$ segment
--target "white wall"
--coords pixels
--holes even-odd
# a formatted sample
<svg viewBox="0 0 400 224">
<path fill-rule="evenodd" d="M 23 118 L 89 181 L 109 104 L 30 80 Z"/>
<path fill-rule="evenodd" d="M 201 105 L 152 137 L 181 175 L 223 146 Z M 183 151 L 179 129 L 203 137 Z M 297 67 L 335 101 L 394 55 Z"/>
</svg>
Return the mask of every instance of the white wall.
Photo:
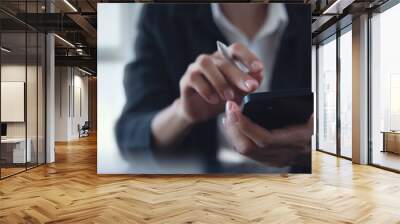
<svg viewBox="0 0 400 224">
<path fill-rule="evenodd" d="M 67 141 L 79 138 L 78 125 L 83 125 L 88 119 L 88 77 L 86 76 L 76 68 L 68 67 L 56 67 L 55 90 L 55 141 Z M 82 112 L 80 114 L 79 106 L 81 105 Z"/>
<path fill-rule="evenodd" d="M 1 81 L 1 108 L 5 108 L 1 110 L 1 122 L 24 122 L 25 118 L 24 118 L 25 88 L 25 82 L 5 82 Z"/>
<path fill-rule="evenodd" d="M 56 75 L 55 78 L 55 135 L 55 141 L 67 141 L 68 137 L 68 132 L 67 127 L 68 129 L 68 124 L 67 120 L 69 115 L 68 114 L 68 91 L 69 81 L 67 73 L 68 73 L 68 67 L 56 67 L 55 70 Z"/>
<path fill-rule="evenodd" d="M 45 124 L 44 109 L 44 102 L 45 98 L 44 93 L 44 74 L 41 66 L 36 66 L 21 64 L 3 64 L 1 67 L 1 82 L 20 82 L 25 84 L 26 88 L 19 91 L 19 94 L 24 94 L 26 89 L 26 99 L 22 100 L 20 107 L 16 108 L 17 107 L 12 108 L 4 106 L 1 107 L 2 113 L 20 113 L 22 117 L 22 120 L 18 122 L 7 122 L 7 137 L 12 138 L 19 138 L 27 136 L 31 143 L 30 147 L 32 151 L 32 157 L 35 162 L 38 157 L 40 164 L 44 162 L 45 139 L 44 138 L 45 132 L 44 128 Z M 3 88 L 2 90 L 2 98 L 9 98 Z M 26 111 L 26 121 L 24 116 Z M 37 151 L 39 155 L 37 158 Z M 25 96 L 20 97 L 25 98 Z"/>
<path fill-rule="evenodd" d="M 7 64 L 1 66 L 1 81 L 4 82 L 22 82 L 26 83 L 26 71 L 28 71 L 28 75 L 32 73 L 33 67 L 31 66 L 26 67 L 24 63 L 24 65 L 14 64 Z M 17 137 L 24 137 L 25 135 L 25 123 L 23 122 L 10 122 L 12 123 L 8 123 L 8 136 Z M 8 109 L 6 108 L 1 108 L 2 111 Z M 21 109 L 24 110 L 24 108 Z M 4 97 L 3 95 L 2 98 Z"/>
<path fill-rule="evenodd" d="M 75 106 L 72 109 L 71 131 L 70 134 L 71 138 L 74 139 L 79 138 L 78 125 L 82 126 L 85 122 L 86 121 L 88 121 L 88 77 L 86 76 L 82 76 L 83 73 L 80 72 L 75 69 L 74 71 L 73 92 L 74 96 L 71 98 L 75 100 L 72 104 Z"/>
<path fill-rule="evenodd" d="M 34 133 L 36 136 L 37 126 L 37 116 L 36 112 L 37 104 L 36 82 L 37 84 L 36 75 L 36 66 L 28 66 L 17 64 L 7 64 L 1 66 L 1 82 L 24 82 L 27 87 L 26 89 L 27 93 L 27 100 L 26 98 L 27 108 L 22 108 L 22 113 L 27 112 L 27 121 L 17 122 L 7 122 L 8 126 L 7 131 L 8 137 L 24 137 L 26 132 L 25 127 L 27 124 L 28 128 L 28 137 Z M 1 108 L 1 110 L 7 110 L 10 108 Z M 26 78 L 29 78 L 27 83 Z M 3 98 L 8 96 L 2 96 Z"/>
</svg>

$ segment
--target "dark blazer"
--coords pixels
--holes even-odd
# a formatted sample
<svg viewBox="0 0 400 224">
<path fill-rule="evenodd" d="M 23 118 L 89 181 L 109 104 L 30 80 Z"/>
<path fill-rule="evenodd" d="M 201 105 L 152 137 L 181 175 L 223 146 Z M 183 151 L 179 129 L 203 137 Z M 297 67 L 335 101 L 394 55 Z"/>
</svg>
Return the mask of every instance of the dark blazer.
<svg viewBox="0 0 400 224">
<path fill-rule="evenodd" d="M 127 65 L 125 70 L 124 85 L 127 101 L 116 127 L 116 137 L 121 152 L 126 158 L 141 150 L 152 150 L 152 135 L 150 125 L 153 118 L 158 112 L 172 103 L 179 95 L 179 81 L 190 63 L 194 61 L 199 54 L 206 53 L 210 54 L 216 51 L 216 41 L 221 40 L 226 43 L 226 40 L 213 21 L 210 4 L 146 4 L 142 10 L 138 27 L 138 34 L 135 45 L 135 60 Z M 303 88 L 311 88 L 311 11 L 307 5 L 291 5 L 286 5 L 289 19 L 288 25 L 283 35 L 280 48 L 278 52 L 271 82 L 272 90 Z M 218 164 L 216 160 L 217 142 L 217 135 L 216 118 L 195 126 L 179 146 L 175 146 L 177 150 L 197 152 L 207 165 L 210 172 L 218 172 Z"/>
</svg>

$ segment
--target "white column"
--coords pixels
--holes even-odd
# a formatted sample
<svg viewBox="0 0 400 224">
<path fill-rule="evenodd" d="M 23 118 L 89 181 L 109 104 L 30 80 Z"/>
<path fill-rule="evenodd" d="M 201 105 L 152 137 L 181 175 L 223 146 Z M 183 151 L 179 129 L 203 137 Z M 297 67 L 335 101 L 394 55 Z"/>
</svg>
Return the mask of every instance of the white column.
<svg viewBox="0 0 400 224">
<path fill-rule="evenodd" d="M 46 35 L 46 95 L 46 154 L 46 163 L 50 163 L 55 162 L 55 146 L 54 142 L 55 130 L 55 45 L 54 34 L 50 33 Z M 46 1 L 46 12 L 54 12 L 54 6 L 50 1 Z"/>
<path fill-rule="evenodd" d="M 353 53 L 352 58 L 353 79 L 352 80 L 352 93 L 353 97 L 352 104 L 352 159 L 354 163 L 363 164 L 368 164 L 368 38 L 368 15 L 362 15 L 354 19 L 353 18 L 352 31 L 353 31 L 352 38 Z"/>
<path fill-rule="evenodd" d="M 55 147 L 54 143 L 55 129 L 55 49 L 54 34 L 47 34 L 46 39 L 46 59 L 47 63 L 46 72 L 47 76 L 46 77 L 46 86 L 47 84 L 46 95 L 47 99 L 46 100 L 47 105 L 46 112 L 47 117 L 46 118 L 46 163 L 51 163 L 55 161 Z"/>
<path fill-rule="evenodd" d="M 312 137 L 312 150 L 316 150 L 316 113 L 317 115 L 316 109 L 317 111 L 316 102 L 316 96 L 317 92 L 316 87 L 316 78 L 317 70 L 316 72 L 317 67 L 316 65 L 317 61 L 316 60 L 316 46 L 314 45 L 312 45 L 312 61 L 311 65 L 312 69 L 312 91 L 314 95 L 314 102 L 313 106 L 314 116 L 314 124 L 313 129 L 314 131 Z"/>
</svg>

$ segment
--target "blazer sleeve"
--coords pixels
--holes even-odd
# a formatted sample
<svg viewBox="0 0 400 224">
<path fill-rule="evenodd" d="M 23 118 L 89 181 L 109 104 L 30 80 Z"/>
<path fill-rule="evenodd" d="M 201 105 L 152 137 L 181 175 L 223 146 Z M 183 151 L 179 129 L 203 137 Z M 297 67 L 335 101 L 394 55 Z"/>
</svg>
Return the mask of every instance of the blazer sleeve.
<svg viewBox="0 0 400 224">
<path fill-rule="evenodd" d="M 174 98 L 172 89 L 166 66 L 166 60 L 163 53 L 162 46 L 162 39 L 157 29 L 160 23 L 153 22 L 155 17 L 154 12 L 151 8 L 144 6 L 142 10 L 138 25 L 138 33 L 135 44 L 135 57 L 134 61 L 128 64 L 125 69 L 124 80 L 124 86 L 126 97 L 126 103 L 122 113 L 116 125 L 116 137 L 118 145 L 123 156 L 131 154 L 138 150 L 151 150 L 152 146 L 152 141 L 151 122 L 155 115 L 161 110 L 173 102 Z"/>
</svg>

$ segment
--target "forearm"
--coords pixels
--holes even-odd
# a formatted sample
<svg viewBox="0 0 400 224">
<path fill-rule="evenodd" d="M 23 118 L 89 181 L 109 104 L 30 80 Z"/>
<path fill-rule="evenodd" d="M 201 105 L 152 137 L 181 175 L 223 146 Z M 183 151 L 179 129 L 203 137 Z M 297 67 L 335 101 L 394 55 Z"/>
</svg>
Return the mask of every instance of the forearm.
<svg viewBox="0 0 400 224">
<path fill-rule="evenodd" d="M 153 136 L 154 144 L 157 149 L 164 149 L 172 146 L 178 142 L 182 140 L 189 131 L 192 124 L 187 120 L 183 117 L 179 109 L 181 101 L 177 99 L 169 106 L 158 113 L 154 118 L 151 124 L 151 128 Z"/>
</svg>

